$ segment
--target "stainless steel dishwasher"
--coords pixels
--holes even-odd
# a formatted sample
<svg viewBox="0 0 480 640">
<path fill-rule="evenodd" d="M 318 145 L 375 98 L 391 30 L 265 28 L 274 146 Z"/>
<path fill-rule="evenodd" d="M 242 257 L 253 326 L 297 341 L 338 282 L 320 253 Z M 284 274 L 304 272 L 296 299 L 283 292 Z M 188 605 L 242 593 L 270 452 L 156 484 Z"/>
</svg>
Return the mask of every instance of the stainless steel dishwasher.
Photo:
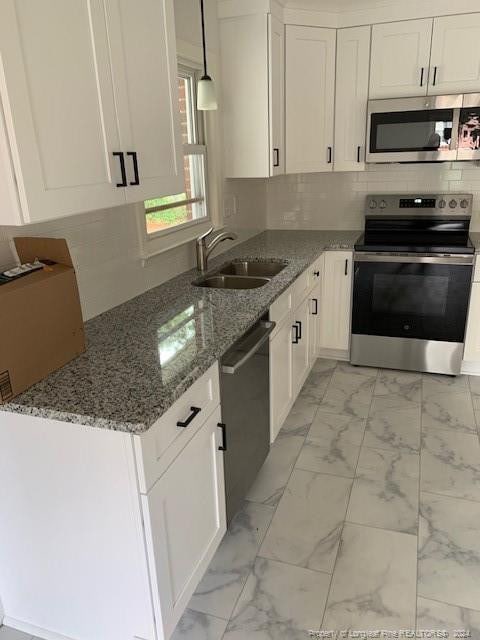
<svg viewBox="0 0 480 640">
<path fill-rule="evenodd" d="M 220 390 L 221 394 L 223 442 L 227 520 L 228 524 L 242 505 L 245 497 L 270 450 L 269 354 L 269 336 L 275 326 L 274 322 L 261 320 L 237 341 L 224 355 L 221 360 Z"/>
</svg>

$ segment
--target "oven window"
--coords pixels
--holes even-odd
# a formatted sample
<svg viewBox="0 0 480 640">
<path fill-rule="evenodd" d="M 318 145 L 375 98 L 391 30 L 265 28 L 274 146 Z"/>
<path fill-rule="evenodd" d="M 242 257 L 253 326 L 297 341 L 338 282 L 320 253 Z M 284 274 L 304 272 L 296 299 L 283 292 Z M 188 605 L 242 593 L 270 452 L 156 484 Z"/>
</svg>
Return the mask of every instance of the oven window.
<svg viewBox="0 0 480 640">
<path fill-rule="evenodd" d="M 466 265 L 423 263 L 400 263 L 356 261 L 354 271 L 352 332 L 356 334 L 375 335 L 456 342 L 463 342 L 471 286 L 472 266 Z"/>
<path fill-rule="evenodd" d="M 450 147 L 453 123 L 453 109 L 448 109 L 436 110 L 378 113 L 371 113 L 371 122 L 370 152 L 376 153 L 403 151 L 407 152 L 448 150 Z"/>
<path fill-rule="evenodd" d="M 398 275 L 374 274 L 372 310 L 374 313 L 387 314 L 405 314 L 424 317 L 430 316 L 441 317 L 445 316 L 447 305 L 449 278 L 444 276 Z"/>
</svg>

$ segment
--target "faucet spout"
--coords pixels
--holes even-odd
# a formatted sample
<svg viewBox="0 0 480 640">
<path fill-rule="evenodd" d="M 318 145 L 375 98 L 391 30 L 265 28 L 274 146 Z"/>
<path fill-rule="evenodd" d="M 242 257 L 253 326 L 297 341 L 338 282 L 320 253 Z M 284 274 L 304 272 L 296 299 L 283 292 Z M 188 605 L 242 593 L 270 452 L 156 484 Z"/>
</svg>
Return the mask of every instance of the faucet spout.
<svg viewBox="0 0 480 640">
<path fill-rule="evenodd" d="M 196 243 L 197 267 L 201 272 L 205 272 L 208 267 L 208 258 L 211 252 L 222 242 L 226 240 L 236 240 L 238 236 L 235 232 L 226 229 L 218 232 L 214 236 L 214 231 L 212 227 L 211 229 L 197 239 Z M 209 238 L 211 242 L 207 242 Z"/>
</svg>

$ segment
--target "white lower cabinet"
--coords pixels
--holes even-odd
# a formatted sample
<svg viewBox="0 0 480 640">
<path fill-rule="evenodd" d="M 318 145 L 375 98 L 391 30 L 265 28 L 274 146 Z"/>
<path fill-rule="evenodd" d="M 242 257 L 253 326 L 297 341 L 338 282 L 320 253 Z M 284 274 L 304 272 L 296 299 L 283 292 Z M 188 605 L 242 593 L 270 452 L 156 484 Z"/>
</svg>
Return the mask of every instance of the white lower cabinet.
<svg viewBox="0 0 480 640">
<path fill-rule="evenodd" d="M 464 360 L 472 362 L 480 362 L 480 282 L 474 282 L 472 285 L 466 333 L 464 355 Z"/>
<path fill-rule="evenodd" d="M 292 381 L 294 396 L 297 396 L 309 372 L 309 299 L 307 296 L 300 304 L 294 312 L 292 325 L 293 337 L 292 343 L 293 347 L 292 352 Z"/>
<path fill-rule="evenodd" d="M 327 251 L 324 255 L 324 264 L 321 311 L 320 316 L 320 349 L 335 352 L 347 352 L 349 348 L 350 336 L 351 306 L 352 278 L 352 251 Z"/>
<path fill-rule="evenodd" d="M 276 333 L 270 342 L 270 397 L 271 419 L 271 442 L 275 440 L 282 425 L 290 410 L 293 400 L 292 371 L 292 329 L 290 315 Z"/>
<path fill-rule="evenodd" d="M 320 336 L 320 326 L 321 328 L 320 318 L 322 287 L 320 280 L 314 287 L 309 296 L 309 314 L 308 318 L 309 328 L 308 338 L 309 350 L 309 360 L 312 365 L 318 355 Z"/>
<path fill-rule="evenodd" d="M 218 449 L 218 424 L 221 420 L 219 407 L 217 408 L 149 492 L 142 498 L 148 558 L 152 580 L 155 613 L 158 627 L 159 621 L 165 638 L 170 636 L 215 552 L 226 530 L 223 460 L 223 452 Z"/>
</svg>

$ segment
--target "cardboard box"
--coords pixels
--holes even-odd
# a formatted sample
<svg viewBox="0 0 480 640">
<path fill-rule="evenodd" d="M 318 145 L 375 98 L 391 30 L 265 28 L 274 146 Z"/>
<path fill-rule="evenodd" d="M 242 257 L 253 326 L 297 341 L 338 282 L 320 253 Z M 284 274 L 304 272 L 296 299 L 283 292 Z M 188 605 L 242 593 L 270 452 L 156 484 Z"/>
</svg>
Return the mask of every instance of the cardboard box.
<svg viewBox="0 0 480 640">
<path fill-rule="evenodd" d="M 21 237 L 13 239 L 21 263 L 33 262 L 37 258 L 41 261 L 48 260 L 56 263 L 0 286 L 0 404 L 8 402 L 13 398 L 67 363 L 85 351 L 84 328 L 75 273 L 66 240 L 62 239 Z"/>
</svg>

